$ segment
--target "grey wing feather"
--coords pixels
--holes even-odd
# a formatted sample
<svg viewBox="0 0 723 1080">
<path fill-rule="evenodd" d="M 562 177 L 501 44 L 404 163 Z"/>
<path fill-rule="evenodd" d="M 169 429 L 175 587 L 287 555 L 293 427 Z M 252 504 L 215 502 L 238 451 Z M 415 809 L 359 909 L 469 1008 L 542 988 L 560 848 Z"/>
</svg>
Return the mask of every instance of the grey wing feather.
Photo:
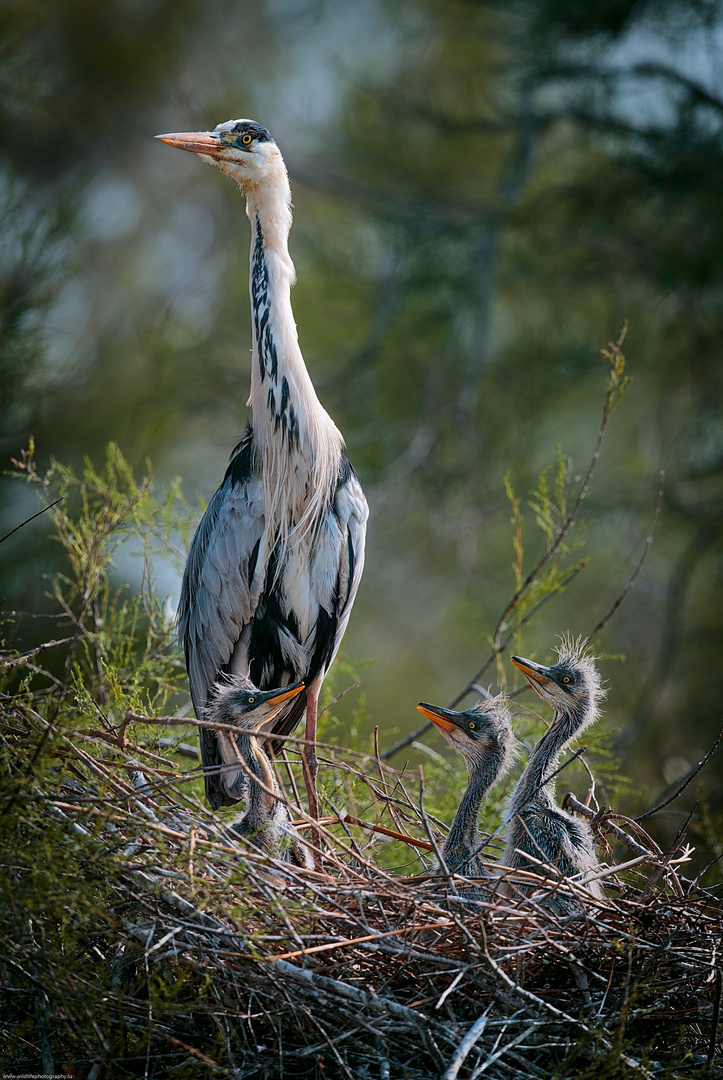
<svg viewBox="0 0 723 1080">
<path fill-rule="evenodd" d="M 256 565 L 265 526 L 261 486 L 250 470 L 250 445 L 245 456 L 243 450 L 208 506 L 189 551 L 179 607 L 179 633 L 185 649 L 191 695 L 197 717 L 202 716 L 213 684 L 232 659 L 236 671 L 239 649 L 244 657 L 251 640 L 253 656 L 262 669 L 254 680 L 263 686 L 265 665 L 274 686 L 285 681 L 283 668 L 295 678 L 308 678 L 308 686 L 324 676 L 344 634 L 362 574 L 368 507 L 357 476 L 347 461 L 327 515 L 316 534 L 312 556 L 305 569 L 290 556 L 283 573 L 283 595 L 276 599 L 294 615 L 294 631 L 303 631 L 299 640 L 282 621 L 273 626 L 278 656 L 267 647 L 264 608 L 258 610 L 265 577 Z M 214 732 L 201 728 L 200 735 L 203 764 L 207 768 L 223 765 Z M 292 732 L 302 715 L 306 702 L 301 696 L 273 728 L 281 734 Z M 212 807 L 231 803 L 215 776 L 206 774 L 206 790 Z"/>
<path fill-rule="evenodd" d="M 340 554 L 338 584 L 338 600 L 336 644 L 334 650 L 335 655 L 345 631 L 360 582 L 364 566 L 366 529 L 369 513 L 367 501 L 355 472 L 351 470 L 349 477 L 338 489 L 335 500 L 335 510 L 344 534 L 344 543 Z"/>
<path fill-rule="evenodd" d="M 251 585 L 255 555 L 264 530 L 263 503 L 259 483 L 253 476 L 239 483 L 228 475 L 211 500 L 191 544 L 183 581 L 178 617 L 179 635 L 185 650 L 191 696 L 197 718 L 202 718 L 212 686 L 230 659 L 239 638 L 252 616 Z M 223 763 L 214 731 L 199 729 L 202 762 L 206 768 L 221 767 Z M 218 776 L 206 775 L 206 793 L 212 806 L 232 804 L 219 782 Z"/>
<path fill-rule="evenodd" d="M 229 660 L 238 640 L 253 615 L 251 593 L 252 557 L 264 531 L 263 503 L 259 483 L 253 478 L 243 483 L 233 483 L 227 478 L 214 495 L 200 524 L 191 546 L 185 572 L 179 610 L 179 635 L 185 647 L 192 700 L 197 713 L 205 707 L 210 689 Z"/>
<path fill-rule="evenodd" d="M 309 602 L 305 602 L 301 593 L 296 597 L 295 612 L 313 611 L 314 620 L 318 620 L 305 645 L 300 647 L 307 656 L 296 661 L 295 678 L 305 677 L 309 686 L 321 683 L 336 654 L 348 622 L 363 570 L 368 506 L 358 479 L 352 468 L 346 460 L 344 472 L 329 509 L 316 535 L 310 575 L 305 585 L 310 591 Z M 294 731 L 305 711 L 305 699 L 300 696 L 292 702 L 291 708 L 274 724 L 274 733 L 286 735 Z M 271 749 L 277 754 L 280 743 L 271 743 Z M 289 645 L 281 634 L 282 649 Z"/>
</svg>

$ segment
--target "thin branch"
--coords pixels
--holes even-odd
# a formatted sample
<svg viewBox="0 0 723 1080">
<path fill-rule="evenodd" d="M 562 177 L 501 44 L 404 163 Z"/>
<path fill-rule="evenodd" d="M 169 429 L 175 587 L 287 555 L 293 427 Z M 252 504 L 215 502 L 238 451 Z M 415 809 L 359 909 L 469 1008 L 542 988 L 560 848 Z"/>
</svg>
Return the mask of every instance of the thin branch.
<svg viewBox="0 0 723 1080">
<path fill-rule="evenodd" d="M 568 574 L 556 588 L 538 601 L 530 610 L 520 622 L 518 627 L 511 631 L 497 649 L 490 654 L 485 662 L 466 685 L 452 700 L 447 707 L 453 710 L 459 705 L 466 695 L 472 692 L 485 696 L 485 692 L 477 685 L 497 657 L 505 652 L 518 630 L 528 624 L 543 605 L 564 590 L 567 586 L 588 564 L 588 560 L 584 559 L 575 567 Z M 381 755 L 382 760 L 386 761 L 400 751 L 413 743 L 434 726 L 431 721 L 427 721 L 402 739 L 395 743 Z M 525 686 L 523 690 L 529 689 Z"/>
<path fill-rule="evenodd" d="M 723 738 L 723 727 L 722 725 L 711 748 L 706 754 L 688 773 L 683 782 L 672 795 L 657 805 L 636 818 L 634 820 L 639 823 L 652 816 L 677 799 L 681 794 L 715 754 Z"/>
<path fill-rule="evenodd" d="M 483 676 L 496 657 L 504 650 L 521 626 L 525 624 L 548 597 L 557 594 L 585 564 L 586 560 L 573 570 L 558 589 L 544 597 L 507 637 L 503 643 L 500 638 L 512 613 L 538 577 L 541 571 L 555 555 L 576 519 L 587 495 L 596 470 L 605 433 L 610 416 L 619 402 L 630 380 L 629 376 L 625 375 L 625 359 L 622 348 L 627 332 L 627 322 L 625 322 L 617 342 L 608 344 L 608 348 L 601 351 L 611 365 L 610 379 L 606 392 L 606 398 L 593 452 L 587 471 L 574 503 L 554 538 L 536 564 L 530 571 L 517 589 L 501 614 L 492 636 L 493 652 L 464 688 L 453 700 L 449 707 L 454 708 Z M 386 751 L 382 758 L 387 760 L 423 735 L 433 725 L 427 722 Z"/>
<path fill-rule="evenodd" d="M 721 1000 L 723 988 L 723 973 L 719 967 L 716 971 L 716 987 L 714 1003 L 709 1046 L 706 1063 L 705 1071 L 710 1073 L 714 1060 L 717 1043 L 717 1037 L 720 1018 L 721 1006 Z"/>
<path fill-rule="evenodd" d="M 658 524 L 661 511 L 665 485 L 665 475 L 661 469 L 657 503 L 653 523 L 640 557 L 631 575 L 623 589 L 607 612 L 587 637 L 581 647 L 586 648 L 605 627 L 622 604 L 625 598 L 635 583 L 646 560 L 654 539 Z"/>
<path fill-rule="evenodd" d="M 490 1005 L 485 1012 L 468 1030 L 462 1040 L 453 1058 L 443 1076 L 441 1080 L 456 1080 L 460 1069 L 465 1059 L 486 1028 L 491 1007 Z"/>
<path fill-rule="evenodd" d="M 328 710 L 342 699 L 349 692 L 359 687 L 359 682 L 354 682 L 348 686 L 333 698 L 318 714 L 317 720 L 321 719 Z"/>
<path fill-rule="evenodd" d="M 587 496 L 599 459 L 601 447 L 609 419 L 627 385 L 628 377 L 624 375 L 624 357 L 622 353 L 622 346 L 628 329 L 625 322 L 617 343 L 610 343 L 608 350 L 603 350 L 603 354 L 609 359 L 613 366 L 611 378 L 592 456 L 586 474 L 572 508 L 552 541 L 536 564 L 529 572 L 509 602 L 498 622 L 492 639 L 496 644 L 508 618 L 541 571 L 558 550 L 577 517 L 583 502 Z"/>
<path fill-rule="evenodd" d="M 537 613 L 545 604 L 564 590 L 567 586 L 588 564 L 589 560 L 587 558 L 580 561 L 555 588 L 536 603 L 518 624 L 490 655 L 475 675 L 460 693 L 456 696 L 448 707 L 455 708 L 469 692 L 476 689 L 475 685 L 481 679 L 497 657 L 505 652 L 519 630 L 529 623 Z M 431 722 L 426 726 L 432 726 Z"/>
<path fill-rule="evenodd" d="M 41 653 L 53 647 L 69 643 L 75 639 L 72 637 L 62 639 L 52 640 L 47 642 L 24 654 L 14 657 L 10 657 L 0 658 L 0 665 L 4 668 L 12 668 L 29 662 Z"/>
<path fill-rule="evenodd" d="M 349 814 L 346 814 L 343 819 L 347 823 L 387 836 L 411 846 L 431 852 L 435 851 L 434 846 L 430 843 L 412 837 L 380 825 L 369 822 Z"/>
<path fill-rule="evenodd" d="M 64 499 L 64 496 L 61 496 L 47 505 L 37 512 L 26 519 L 7 533 L 0 539 L 0 543 L 4 542 L 16 532 L 35 519 L 56 505 Z"/>
</svg>

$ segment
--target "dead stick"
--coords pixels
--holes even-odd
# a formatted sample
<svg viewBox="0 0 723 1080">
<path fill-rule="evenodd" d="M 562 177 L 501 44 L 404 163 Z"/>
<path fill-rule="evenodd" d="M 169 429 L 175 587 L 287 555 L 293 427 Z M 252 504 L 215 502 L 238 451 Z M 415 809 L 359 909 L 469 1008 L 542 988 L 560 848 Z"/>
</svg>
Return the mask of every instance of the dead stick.
<svg viewBox="0 0 723 1080">
<path fill-rule="evenodd" d="M 452 920 L 431 923 L 399 927 L 393 930 L 340 941 L 311 947 L 297 951 L 264 957 L 269 962 L 273 962 L 340 948 L 344 947 L 399 935 L 404 933 L 434 930 L 455 925 Z M 248 959 L 257 959 L 249 955 Z"/>
<path fill-rule="evenodd" d="M 644 847 L 618 826 L 603 816 L 600 822 L 600 828 L 607 832 L 611 832 L 632 851 L 636 854 L 656 861 L 658 856 Z M 578 800 L 572 792 L 568 792 L 563 799 L 562 808 L 573 810 L 590 821 L 598 816 L 593 810 Z"/>
<path fill-rule="evenodd" d="M 347 824 L 354 825 L 389 837 L 415 847 L 432 852 L 434 850 L 432 845 L 426 841 L 420 840 L 405 834 L 346 813 L 342 819 L 335 815 L 318 819 L 318 824 L 322 825 L 333 824 L 342 821 Z M 292 826 L 299 828 L 311 827 L 311 823 L 296 820 L 291 822 Z"/>
<path fill-rule="evenodd" d="M 417 839 L 387 828 L 383 826 L 374 824 L 348 814 L 343 818 L 346 823 L 354 825 L 376 832 L 405 843 L 411 846 L 432 852 L 434 851 L 433 845 L 425 841 Z"/>
</svg>

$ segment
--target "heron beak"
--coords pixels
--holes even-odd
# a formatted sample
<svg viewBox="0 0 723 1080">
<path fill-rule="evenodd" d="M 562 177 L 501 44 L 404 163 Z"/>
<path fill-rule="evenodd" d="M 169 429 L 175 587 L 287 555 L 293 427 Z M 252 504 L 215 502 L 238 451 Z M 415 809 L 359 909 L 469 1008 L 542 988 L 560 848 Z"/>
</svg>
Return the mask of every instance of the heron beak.
<svg viewBox="0 0 723 1080">
<path fill-rule="evenodd" d="M 271 724 L 279 714 L 284 703 L 300 694 L 305 688 L 304 682 L 300 682 L 283 688 L 259 693 L 253 712 L 246 720 L 244 726 L 258 736 L 270 734 L 265 730 L 266 726 Z"/>
<path fill-rule="evenodd" d="M 225 145 L 217 134 L 205 132 L 188 132 L 184 133 L 172 133 L 157 135 L 156 139 L 170 146 L 198 154 L 202 154 L 212 157 L 218 157 Z"/>
<path fill-rule="evenodd" d="M 516 656 L 512 656 L 511 661 L 525 676 L 531 684 L 536 683 L 542 687 L 548 687 L 552 682 L 548 673 L 549 669 L 530 660 Z"/>
<path fill-rule="evenodd" d="M 453 731 L 459 727 L 456 717 L 456 714 L 451 711 L 426 703 L 419 703 L 416 707 L 418 711 L 424 715 L 442 731 Z"/>
<path fill-rule="evenodd" d="M 267 699 L 267 703 L 271 705 L 278 705 L 298 695 L 305 687 L 305 683 L 301 682 L 284 689 L 284 690 Z"/>
</svg>

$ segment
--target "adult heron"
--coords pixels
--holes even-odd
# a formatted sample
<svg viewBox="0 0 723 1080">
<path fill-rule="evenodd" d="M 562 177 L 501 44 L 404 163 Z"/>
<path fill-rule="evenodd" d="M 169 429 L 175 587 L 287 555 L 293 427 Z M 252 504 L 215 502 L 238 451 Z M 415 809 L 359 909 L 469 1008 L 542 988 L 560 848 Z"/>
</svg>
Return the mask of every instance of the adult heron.
<svg viewBox="0 0 723 1080">
<path fill-rule="evenodd" d="M 491 787 L 508 769 L 512 761 L 513 739 L 509 711 L 502 695 L 480 702 L 467 711 L 459 712 L 424 703 L 418 704 L 417 709 L 434 723 L 444 737 L 464 758 L 468 773 L 468 786 L 461 800 L 442 850 L 442 856 L 449 871 L 468 877 L 483 877 L 489 875 L 481 859 L 482 840 L 477 829 L 481 805 Z"/>
<path fill-rule="evenodd" d="M 292 220 L 290 186 L 283 158 L 268 130 L 250 119 L 222 122 L 214 131 L 157 135 L 163 143 L 192 152 L 236 181 L 244 197 L 251 225 L 250 288 L 252 318 L 251 427 L 235 449 L 221 485 L 212 498 L 192 542 L 184 575 L 178 616 L 194 709 L 201 716 L 222 673 L 245 675 L 263 689 L 303 680 L 307 692 L 294 700 L 274 724 L 272 735 L 290 735 L 306 712 L 305 745 L 301 755 L 311 816 L 318 817 L 315 740 L 319 690 L 346 628 L 362 573 L 368 508 L 358 477 L 342 452 L 343 438 L 317 397 L 301 353 L 289 297 L 295 274 L 287 243 Z M 213 809 L 236 801 L 212 771 L 206 777 L 206 794 Z M 210 770 L 222 761 L 217 737 L 206 729 L 201 735 L 202 760 Z"/>
<path fill-rule="evenodd" d="M 233 726 L 238 729 L 238 735 L 225 730 L 216 731 L 217 744 L 223 763 L 216 774 L 219 784 L 233 802 L 244 800 L 244 814 L 229 826 L 233 832 L 249 840 L 263 851 L 299 866 L 312 866 L 308 849 L 300 844 L 292 826 L 288 809 L 282 799 L 282 792 L 269 759 L 262 746 L 264 729 L 275 720 L 287 703 L 302 693 L 305 684 L 299 682 L 285 688 L 261 692 L 248 678 L 237 677 L 218 685 L 203 716 L 206 720 Z"/>
<path fill-rule="evenodd" d="M 511 659 L 538 695 L 555 709 L 553 721 L 534 749 L 527 766 L 512 794 L 508 810 L 509 828 L 507 847 L 502 859 L 504 865 L 538 873 L 540 861 L 562 879 L 587 874 L 598 869 L 594 838 L 588 824 L 558 807 L 554 798 L 555 788 L 550 776 L 555 770 L 561 753 L 570 741 L 598 718 L 600 701 L 604 695 L 599 674 L 592 658 L 582 655 L 575 645 L 566 641 L 559 650 L 557 664 L 547 667 L 515 655 Z M 564 914 L 577 912 L 581 907 L 575 900 L 558 893 L 545 902 L 545 906 Z M 602 898 L 603 894 L 599 881 L 591 880 L 583 886 L 593 897 Z"/>
</svg>

